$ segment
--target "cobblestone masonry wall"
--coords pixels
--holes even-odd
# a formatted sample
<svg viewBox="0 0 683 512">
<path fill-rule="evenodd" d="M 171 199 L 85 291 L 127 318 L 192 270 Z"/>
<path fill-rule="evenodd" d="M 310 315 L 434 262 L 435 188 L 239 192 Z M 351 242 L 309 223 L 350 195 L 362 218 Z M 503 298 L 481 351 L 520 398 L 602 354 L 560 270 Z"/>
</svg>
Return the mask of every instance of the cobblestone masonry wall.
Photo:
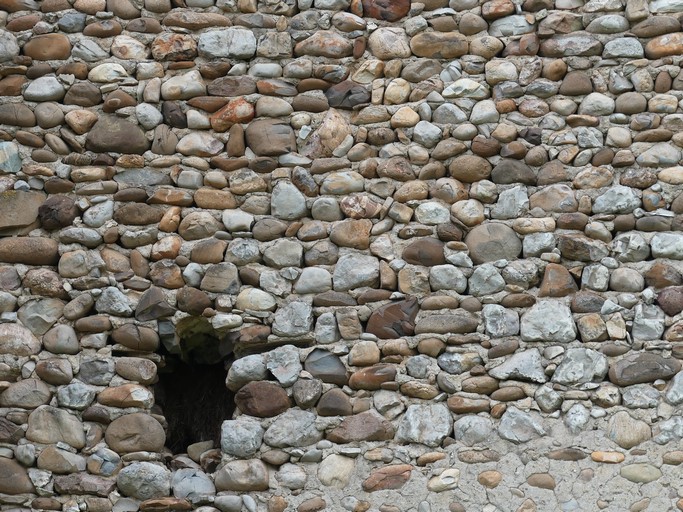
<svg viewBox="0 0 683 512">
<path fill-rule="evenodd" d="M 4 0 L 0 0 L 0 503 L 2 510 L 129 511 L 133 510 L 426 512 L 461 511 L 683 511 L 683 194 L 683 35 L 682 0 L 424 0 Z M 226 364 L 226 383 L 238 406 L 216 440 L 191 444 L 184 455 L 165 449 L 168 423 L 154 397 L 158 371 L 173 359 Z"/>
</svg>

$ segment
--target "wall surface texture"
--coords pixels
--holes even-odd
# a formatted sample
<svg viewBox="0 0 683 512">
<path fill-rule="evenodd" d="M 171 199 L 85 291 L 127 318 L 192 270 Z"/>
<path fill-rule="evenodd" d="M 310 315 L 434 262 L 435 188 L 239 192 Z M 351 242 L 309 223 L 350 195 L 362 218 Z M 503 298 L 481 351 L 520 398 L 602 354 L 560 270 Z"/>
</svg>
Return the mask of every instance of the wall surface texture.
<svg viewBox="0 0 683 512">
<path fill-rule="evenodd" d="M 192 510 L 215 512 L 683 511 L 683 71 L 683 0 L 219 0 L 0 0 L 0 418 L 0 509 L 81 512 Z M 196 431 L 218 419 L 214 432 L 174 454 L 168 447 L 175 424 L 164 412 L 176 400 L 196 405 Z M 211 389 L 198 391 L 210 367 L 231 393 L 217 408 Z M 182 398 L 155 385 L 162 376 L 188 384 Z"/>
</svg>

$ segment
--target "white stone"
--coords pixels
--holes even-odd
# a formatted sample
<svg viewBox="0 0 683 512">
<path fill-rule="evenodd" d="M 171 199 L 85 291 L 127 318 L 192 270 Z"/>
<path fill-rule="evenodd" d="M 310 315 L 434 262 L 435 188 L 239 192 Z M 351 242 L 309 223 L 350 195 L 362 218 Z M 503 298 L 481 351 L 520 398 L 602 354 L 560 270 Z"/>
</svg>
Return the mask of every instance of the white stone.
<svg viewBox="0 0 683 512">
<path fill-rule="evenodd" d="M 543 300 L 538 302 L 523 314 L 521 318 L 521 336 L 523 341 L 531 342 L 534 341 L 567 343 L 576 339 L 577 329 L 572 317 L 571 310 L 566 305 L 559 301 L 547 300 Z"/>
</svg>

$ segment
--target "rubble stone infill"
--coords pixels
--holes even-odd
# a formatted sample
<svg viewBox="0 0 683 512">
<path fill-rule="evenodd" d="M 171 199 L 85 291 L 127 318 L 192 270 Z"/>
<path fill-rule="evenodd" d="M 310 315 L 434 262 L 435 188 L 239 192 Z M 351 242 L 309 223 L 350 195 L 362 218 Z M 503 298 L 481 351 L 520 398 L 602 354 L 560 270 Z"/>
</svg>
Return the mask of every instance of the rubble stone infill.
<svg viewBox="0 0 683 512">
<path fill-rule="evenodd" d="M 50 0 L 0 0 L 0 509 L 9 511 L 118 512 L 190 511 L 211 512 L 438 512 L 683 511 L 683 0 Z M 218 375 L 218 389 L 203 378 Z"/>
</svg>

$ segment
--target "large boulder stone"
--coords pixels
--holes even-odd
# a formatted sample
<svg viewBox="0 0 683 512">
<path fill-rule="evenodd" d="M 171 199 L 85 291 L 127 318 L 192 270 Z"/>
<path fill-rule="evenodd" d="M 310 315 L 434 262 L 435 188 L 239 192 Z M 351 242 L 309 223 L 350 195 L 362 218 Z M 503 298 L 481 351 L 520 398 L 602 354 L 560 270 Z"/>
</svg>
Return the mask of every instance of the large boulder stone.
<svg viewBox="0 0 683 512">
<path fill-rule="evenodd" d="M 501 223 L 488 223 L 476 227 L 469 232 L 465 240 L 470 252 L 470 257 L 474 263 L 478 264 L 495 261 L 501 259 L 513 260 L 518 257 L 522 250 L 522 243 L 515 232 L 509 227 Z"/>
<path fill-rule="evenodd" d="M 151 145 L 140 128 L 136 125 L 121 118 L 110 116 L 102 116 L 95 124 L 86 137 L 86 149 L 99 153 L 110 152 L 129 154 L 141 154 L 148 150 Z"/>
<path fill-rule="evenodd" d="M 569 307 L 558 301 L 545 300 L 537 303 L 524 313 L 521 318 L 521 336 L 523 341 L 534 341 L 567 343 L 576 339 L 577 329 L 572 317 Z"/>
<path fill-rule="evenodd" d="M 294 132 L 288 122 L 277 119 L 260 119 L 250 123 L 245 132 L 247 144 L 254 153 L 260 156 L 276 156 L 295 151 L 297 147 Z"/>
<path fill-rule="evenodd" d="M 164 430 L 160 423 L 150 415 L 143 413 L 133 413 L 121 416 L 110 423 L 105 433 L 105 439 L 110 448 L 119 453 L 125 453 L 141 451 L 159 452 L 163 448 L 166 438 Z"/>
<path fill-rule="evenodd" d="M 82 449 L 85 445 L 86 441 L 83 424 L 76 416 L 71 414 L 65 410 L 58 409 L 47 405 L 44 405 L 39 407 L 30 414 L 28 420 L 28 429 L 26 433 L 26 438 L 32 441 L 45 444 L 54 444 L 60 442 L 68 444 L 77 449 Z"/>
<path fill-rule="evenodd" d="M 0 233 L 6 232 L 29 226 L 37 220 L 40 207 L 46 199 L 45 193 L 34 191 L 11 190 L 3 192 L 0 196 Z"/>
<path fill-rule="evenodd" d="M 33 493 L 35 489 L 27 473 L 26 469 L 13 459 L 2 457 L 0 459 L 0 493 L 12 495 Z"/>
<path fill-rule="evenodd" d="M 30 330 L 18 324 L 8 323 L 4 323 L 0 325 L 0 354 L 7 354 L 15 356 L 27 356 L 37 354 L 41 349 L 41 343 Z"/>
<path fill-rule="evenodd" d="M 133 462 L 128 466 L 124 467 L 117 476 L 117 485 L 122 494 L 136 499 L 143 500 L 168 496 L 170 489 L 170 480 L 171 474 L 169 470 L 160 465 L 148 462 Z"/>
<path fill-rule="evenodd" d="M 439 446 L 442 441 L 452 432 L 452 419 L 451 414 L 448 408 L 445 404 L 430 404 L 428 405 L 410 405 L 401 420 L 396 433 L 396 437 L 397 441 L 407 443 L 418 443 L 433 447 Z"/>
<path fill-rule="evenodd" d="M 20 263 L 30 265 L 48 265 L 55 266 L 59 260 L 58 245 L 57 241 L 49 238 L 41 237 L 25 237 L 21 238 L 4 238 L 0 239 L 0 262 L 9 263 Z"/>
<path fill-rule="evenodd" d="M 373 312 L 368 321 L 366 331 L 377 336 L 379 339 L 394 339 L 414 334 L 415 323 L 415 319 L 419 310 L 419 306 L 416 298 L 412 297 L 406 300 L 389 304 L 382 306 Z"/>
</svg>

